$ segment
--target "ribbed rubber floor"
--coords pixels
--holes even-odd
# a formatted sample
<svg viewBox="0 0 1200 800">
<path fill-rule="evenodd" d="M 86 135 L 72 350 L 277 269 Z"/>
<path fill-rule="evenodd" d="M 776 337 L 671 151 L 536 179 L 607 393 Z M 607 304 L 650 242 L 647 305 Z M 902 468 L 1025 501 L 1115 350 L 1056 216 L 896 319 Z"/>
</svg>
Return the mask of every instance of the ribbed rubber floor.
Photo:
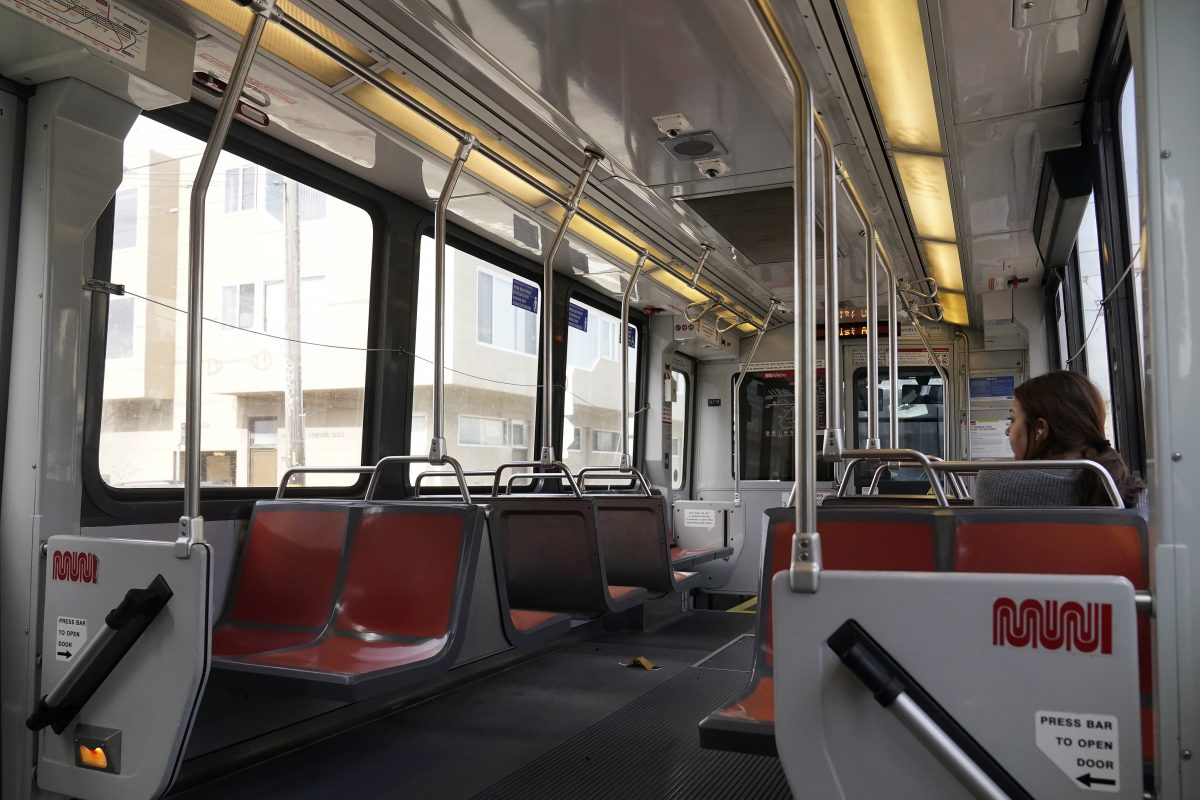
<svg viewBox="0 0 1200 800">
<path fill-rule="evenodd" d="M 752 669 L 755 650 L 755 636 L 751 634 L 744 634 L 699 662 L 694 667 L 708 669 L 734 670 L 748 672 Z"/>
<path fill-rule="evenodd" d="M 738 670 L 689 668 L 476 796 L 476 800 L 563 800 L 610 800 L 615 797 L 624 800 L 783 800 L 792 796 L 777 758 L 699 749 L 697 724 L 707 713 L 730 702 L 746 683 L 747 673 Z"/>
</svg>

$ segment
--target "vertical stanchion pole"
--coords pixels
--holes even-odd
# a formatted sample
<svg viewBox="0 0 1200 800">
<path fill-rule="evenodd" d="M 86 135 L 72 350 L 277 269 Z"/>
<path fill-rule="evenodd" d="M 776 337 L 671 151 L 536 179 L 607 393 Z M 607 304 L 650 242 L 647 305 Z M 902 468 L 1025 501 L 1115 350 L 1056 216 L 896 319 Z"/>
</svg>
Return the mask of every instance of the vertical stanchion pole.
<svg viewBox="0 0 1200 800">
<path fill-rule="evenodd" d="M 898 299 L 899 285 L 891 268 L 885 258 L 884 264 L 887 269 L 889 278 L 888 311 L 889 410 L 889 447 L 895 449 L 900 448 L 898 422 L 898 407 L 899 373 L 898 348 L 899 306 Z"/>
<path fill-rule="evenodd" d="M 867 449 L 876 449 L 880 448 L 879 429 L 878 386 L 879 381 L 878 324 L 878 254 L 873 221 L 867 219 L 867 377 Z"/>
<path fill-rule="evenodd" d="M 640 276 L 648 257 L 648 250 L 642 249 L 639 254 L 627 286 L 622 296 L 621 313 L 620 340 L 619 344 L 621 356 L 620 362 L 621 376 L 621 429 L 622 433 L 620 470 L 624 471 L 630 469 L 631 463 L 628 443 L 630 436 L 628 406 L 628 391 L 629 387 L 628 374 L 628 320 L 630 299 L 636 283 Z"/>
<path fill-rule="evenodd" d="M 839 327 L 839 282 L 837 252 L 837 203 L 836 186 L 841 180 L 841 172 L 836 163 L 831 139 L 823 125 L 817 123 L 816 130 L 824 151 L 824 195 L 825 309 L 825 397 L 826 427 L 824 432 L 823 455 L 826 459 L 839 460 L 844 446 L 844 437 L 840 401 L 841 383 Z"/>
<path fill-rule="evenodd" d="M 594 170 L 604 155 L 597 150 L 589 148 L 585 150 L 585 162 L 577 182 L 564 208 L 564 215 L 544 259 L 542 322 L 542 376 L 541 380 L 543 391 L 542 426 L 540 462 L 549 465 L 555 461 L 555 448 L 552 442 L 552 411 L 554 406 L 553 389 L 553 279 L 554 275 L 553 262 L 573 218 L 578 210 L 580 200 Z"/>
<path fill-rule="evenodd" d="M 435 246 L 435 327 L 433 377 L 433 432 L 429 453 L 429 463 L 436 466 L 443 463 L 446 455 L 446 444 L 444 432 L 444 353 L 445 331 L 445 288 L 446 212 L 454 189 L 476 142 L 476 136 L 467 133 L 461 140 L 435 208 L 434 230 Z"/>
<path fill-rule="evenodd" d="M 191 194 L 189 234 L 189 258 L 188 339 L 186 385 L 184 515 L 180 520 L 179 536 L 176 541 L 176 556 L 183 558 L 189 557 L 192 544 L 204 542 L 203 521 L 200 514 L 201 446 L 201 416 L 205 203 L 209 186 L 248 75 L 252 61 L 268 19 L 275 11 L 275 0 L 268 0 L 258 13 L 254 13 L 237 55 L 211 131 L 198 167 Z"/>
<path fill-rule="evenodd" d="M 740 416 L 740 389 L 748 369 L 756 353 L 773 315 L 779 304 L 778 300 L 772 298 L 768 312 L 756 337 L 750 352 L 743 363 L 734 386 L 733 397 L 733 440 L 734 444 L 733 465 L 733 502 L 735 507 L 741 506 L 740 490 L 740 471 L 741 439 Z"/>
</svg>

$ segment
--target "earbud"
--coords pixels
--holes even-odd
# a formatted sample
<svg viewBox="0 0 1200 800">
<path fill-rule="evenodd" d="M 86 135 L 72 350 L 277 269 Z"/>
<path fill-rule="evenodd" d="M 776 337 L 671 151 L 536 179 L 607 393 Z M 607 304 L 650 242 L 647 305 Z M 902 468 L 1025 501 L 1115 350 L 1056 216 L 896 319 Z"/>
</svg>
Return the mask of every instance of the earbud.
<svg viewBox="0 0 1200 800">
<path fill-rule="evenodd" d="M 1039 431 L 1036 432 L 1035 438 L 1040 439 L 1043 437 L 1043 432 L 1039 430 Z"/>
</svg>

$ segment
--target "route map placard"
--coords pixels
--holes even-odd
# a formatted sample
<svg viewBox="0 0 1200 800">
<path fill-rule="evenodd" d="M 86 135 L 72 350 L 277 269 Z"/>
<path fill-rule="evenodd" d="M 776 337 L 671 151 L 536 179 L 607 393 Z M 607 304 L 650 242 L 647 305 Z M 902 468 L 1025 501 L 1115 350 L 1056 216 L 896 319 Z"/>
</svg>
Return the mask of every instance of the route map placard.
<svg viewBox="0 0 1200 800">
<path fill-rule="evenodd" d="M 93 49 L 126 62 L 141 70 L 145 70 L 149 37 L 149 20 L 118 3 L 107 0 L 0 0 L 0 4 L 14 9 L 75 39 L 83 42 Z"/>
</svg>

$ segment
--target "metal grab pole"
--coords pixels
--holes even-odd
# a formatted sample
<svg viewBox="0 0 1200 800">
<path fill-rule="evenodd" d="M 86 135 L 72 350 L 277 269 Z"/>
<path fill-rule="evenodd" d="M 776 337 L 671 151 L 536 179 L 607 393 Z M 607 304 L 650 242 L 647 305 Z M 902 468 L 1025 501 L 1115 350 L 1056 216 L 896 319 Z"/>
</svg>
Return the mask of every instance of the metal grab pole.
<svg viewBox="0 0 1200 800">
<path fill-rule="evenodd" d="M 594 170 L 604 155 L 597 150 L 589 148 L 585 150 L 585 162 L 577 182 L 566 203 L 564 214 L 544 260 L 542 324 L 542 382 L 543 390 L 542 437 L 540 459 L 541 464 L 552 464 L 555 460 L 555 450 L 552 441 L 553 378 L 553 262 L 573 218 L 578 210 L 580 200 Z"/>
<path fill-rule="evenodd" d="M 621 312 L 621 329 L 619 345 L 621 356 L 621 428 L 622 432 L 620 468 L 623 472 L 631 467 L 628 442 L 630 434 L 628 416 L 628 350 L 629 304 L 631 295 L 648 257 L 648 251 L 643 249 L 639 254 L 632 274 L 622 297 Z"/>
<path fill-rule="evenodd" d="M 740 432 L 740 398 L 739 391 L 751 363 L 773 315 L 779 304 L 777 299 L 772 298 L 767 315 L 764 321 L 764 328 L 758 332 L 750 352 L 743 363 L 733 390 L 733 441 L 734 445 L 733 478 L 733 503 L 735 507 L 739 507 L 741 503 L 740 490 L 740 455 L 741 451 Z"/>
<path fill-rule="evenodd" d="M 770 42 L 790 84 L 795 102 L 793 122 L 794 172 L 794 284 L 795 302 L 794 339 L 796 374 L 807 379 L 797 381 L 795 424 L 795 477 L 797 484 L 796 518 L 797 534 L 816 533 L 816 507 L 815 382 L 806 378 L 815 374 L 815 277 L 813 141 L 814 133 L 814 110 L 812 92 L 801 64 L 779 22 L 771 0 L 748 0 L 757 21 Z"/>
<path fill-rule="evenodd" d="M 444 394 L 445 286 L 446 215 L 451 196 L 468 158 L 477 141 L 475 135 L 467 134 L 462 137 L 435 208 L 434 228 L 435 248 L 435 327 L 433 377 L 433 433 L 429 453 L 429 464 L 436 466 L 441 465 L 446 455 L 446 443 L 444 433 Z"/>
<path fill-rule="evenodd" d="M 882 251 L 879 255 L 884 258 L 883 262 L 888 274 L 890 290 L 888 294 L 888 354 L 889 370 L 888 374 L 889 386 L 889 447 L 894 448 L 900 447 L 899 438 L 898 398 L 899 380 L 898 343 L 898 330 L 899 322 L 898 299 L 899 285 Z"/>
<path fill-rule="evenodd" d="M 823 457 L 832 460 L 840 459 L 844 444 L 840 399 L 841 377 L 839 350 L 839 283 L 837 253 L 837 229 L 836 184 L 841 178 L 841 172 L 836 163 L 831 138 L 823 125 L 817 124 L 816 130 L 824 152 L 824 218 L 825 288 L 825 397 L 826 427 L 824 432 Z"/>
<path fill-rule="evenodd" d="M 868 218 L 866 222 L 867 230 L 867 405 L 867 449 L 876 449 L 880 448 L 879 427 L 879 410 L 878 385 L 879 381 L 878 324 L 878 263 L 879 259 L 875 237 L 874 223 Z"/>
<path fill-rule="evenodd" d="M 254 13 L 237 55 L 193 183 L 191 198 L 189 234 L 189 278 L 187 376 L 186 381 L 184 515 L 180 520 L 179 536 L 176 541 L 176 555 L 181 558 L 189 558 L 191 544 L 204 542 L 203 521 L 200 515 L 200 474 L 203 313 L 205 205 L 209 186 L 260 40 L 270 15 L 275 13 L 275 0 L 267 0 L 258 12 Z"/>
</svg>

